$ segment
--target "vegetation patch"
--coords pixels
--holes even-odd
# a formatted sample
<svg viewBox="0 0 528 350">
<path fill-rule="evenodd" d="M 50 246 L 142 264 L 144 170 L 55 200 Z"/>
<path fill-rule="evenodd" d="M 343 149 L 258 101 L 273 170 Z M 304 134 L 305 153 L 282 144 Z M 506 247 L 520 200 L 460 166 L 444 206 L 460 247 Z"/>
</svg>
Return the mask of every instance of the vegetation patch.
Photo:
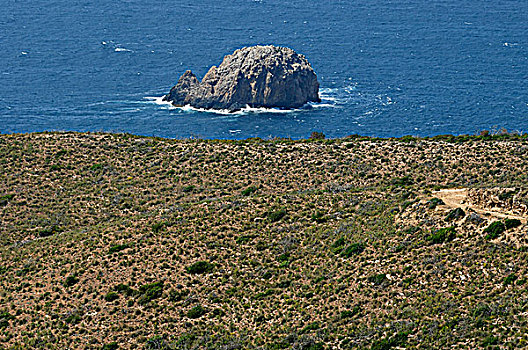
<svg viewBox="0 0 528 350">
<path fill-rule="evenodd" d="M 518 227 L 522 224 L 520 220 L 518 219 L 507 219 L 505 220 L 504 221 L 504 225 L 506 229 L 510 229 Z"/>
<path fill-rule="evenodd" d="M 104 298 L 107 302 L 111 302 L 118 299 L 119 298 L 119 294 L 113 291 L 111 291 L 107 293 Z"/>
<path fill-rule="evenodd" d="M 464 218 L 466 214 L 463 209 L 459 208 L 454 208 L 456 209 L 451 210 L 446 217 L 445 221 L 449 221 L 458 220 Z"/>
<path fill-rule="evenodd" d="M 213 272 L 215 265 L 206 261 L 199 261 L 195 263 L 194 263 L 186 268 L 188 273 L 193 274 L 201 274 Z"/>
<path fill-rule="evenodd" d="M 383 284 L 388 281 L 387 275 L 385 274 L 376 274 L 368 277 L 368 281 L 378 286 Z"/>
<path fill-rule="evenodd" d="M 507 230 L 504 224 L 500 221 L 496 221 L 492 223 L 484 230 L 485 235 L 485 239 L 490 240 L 496 239 L 497 238 L 503 233 Z"/>
<path fill-rule="evenodd" d="M 9 326 L 9 321 L 14 320 L 15 318 L 14 316 L 9 313 L 10 312 L 5 311 L 5 312 L 0 313 L 0 330 Z"/>
<path fill-rule="evenodd" d="M 15 196 L 15 194 L 5 194 L 7 195 L 0 196 L 0 206 L 4 206 L 8 204 L 8 202 L 12 200 Z"/>
<path fill-rule="evenodd" d="M 374 342 L 371 347 L 371 350 L 389 350 L 398 347 L 402 347 L 406 344 L 408 337 L 409 332 L 398 332 L 397 334 L 391 337 L 383 338 Z"/>
<path fill-rule="evenodd" d="M 200 305 L 197 305 L 189 310 L 187 313 L 187 317 L 192 319 L 196 319 L 201 317 L 207 314 L 207 310 Z"/>
<path fill-rule="evenodd" d="M 440 244 L 451 241 L 456 237 L 456 230 L 454 226 L 450 226 L 452 227 L 442 228 L 437 230 L 430 235 L 427 239 L 431 244 Z"/>
<path fill-rule="evenodd" d="M 249 186 L 240 193 L 244 196 L 249 196 L 256 192 L 257 191 L 257 187 L 253 186 Z"/>
<path fill-rule="evenodd" d="M 442 199 L 436 198 L 431 198 L 427 203 L 428 208 L 430 209 L 434 209 L 439 205 L 445 205 L 444 201 Z"/>
<path fill-rule="evenodd" d="M 38 233 L 39 237 L 46 237 L 50 236 L 63 232 L 63 230 L 61 227 L 54 225 L 40 230 Z"/>
<path fill-rule="evenodd" d="M 138 292 L 139 297 L 138 300 L 138 304 L 143 305 L 147 304 L 153 300 L 161 297 L 163 293 L 164 283 L 163 281 L 160 281 L 152 283 L 143 285 L 139 287 Z"/>
<path fill-rule="evenodd" d="M 268 215 L 269 220 L 273 223 L 279 221 L 286 216 L 287 212 L 283 209 L 279 209 L 281 210 L 277 210 L 269 212 Z"/>
<path fill-rule="evenodd" d="M 75 275 L 70 275 L 69 277 L 68 275 L 64 282 L 64 286 L 69 287 L 70 287 L 78 283 L 79 282 L 79 278 Z"/>
<path fill-rule="evenodd" d="M 130 247 L 130 245 L 128 244 L 118 244 L 110 247 L 108 251 L 110 254 L 114 253 L 119 252 L 126 249 Z"/>
</svg>

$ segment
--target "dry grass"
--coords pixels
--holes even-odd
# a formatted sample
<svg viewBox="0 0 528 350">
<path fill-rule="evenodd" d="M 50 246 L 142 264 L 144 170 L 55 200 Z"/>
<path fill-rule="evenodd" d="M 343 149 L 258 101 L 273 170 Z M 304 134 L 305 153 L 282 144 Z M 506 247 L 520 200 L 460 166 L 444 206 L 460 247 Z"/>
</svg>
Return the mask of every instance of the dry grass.
<svg viewBox="0 0 528 350">
<path fill-rule="evenodd" d="M 527 219 L 490 241 L 483 230 L 497 218 L 465 209 L 464 216 L 445 221 L 452 208 L 446 205 L 431 205 L 433 191 L 443 188 L 520 188 L 526 194 L 528 142 L 526 138 L 505 136 L 383 140 L 360 138 L 303 141 L 277 140 L 216 141 L 159 139 L 109 134 L 47 133 L 0 136 L 0 348 L 101 348 L 115 342 L 119 348 L 229 349 L 246 348 L 276 349 L 387 348 L 515 348 L 527 346 Z M 455 237 L 432 239 L 439 229 L 454 226 Z"/>
</svg>

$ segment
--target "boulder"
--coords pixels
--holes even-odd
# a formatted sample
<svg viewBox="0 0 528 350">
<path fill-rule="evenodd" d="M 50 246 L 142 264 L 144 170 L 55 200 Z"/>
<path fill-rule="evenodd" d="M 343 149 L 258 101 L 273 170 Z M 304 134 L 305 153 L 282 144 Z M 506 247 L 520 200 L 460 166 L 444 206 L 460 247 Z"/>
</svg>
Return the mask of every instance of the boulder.
<svg viewBox="0 0 528 350">
<path fill-rule="evenodd" d="M 225 57 L 220 65 L 211 67 L 200 83 L 197 78 L 191 71 L 186 71 L 180 78 L 177 83 L 163 99 L 177 106 L 189 105 L 196 108 L 217 109 L 236 111 L 247 106 L 257 108 L 262 107 L 287 109 L 298 108 L 309 102 L 320 102 L 319 93 L 319 85 L 316 74 L 305 57 L 289 48 L 269 45 L 248 47 L 237 50 L 232 54 Z"/>
</svg>

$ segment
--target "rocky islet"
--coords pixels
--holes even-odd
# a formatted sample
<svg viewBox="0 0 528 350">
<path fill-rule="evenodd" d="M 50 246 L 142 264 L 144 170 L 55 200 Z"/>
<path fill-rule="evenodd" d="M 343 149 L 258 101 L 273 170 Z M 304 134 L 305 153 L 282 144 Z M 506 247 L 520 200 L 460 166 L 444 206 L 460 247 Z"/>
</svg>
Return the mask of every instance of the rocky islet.
<svg viewBox="0 0 528 350">
<path fill-rule="evenodd" d="M 277 108 L 286 109 L 299 108 L 309 102 L 320 102 L 319 93 L 319 85 L 316 74 L 307 59 L 289 48 L 270 45 L 247 47 L 237 50 L 233 54 L 225 56 L 222 63 L 217 67 L 213 65 L 201 81 L 189 70 L 180 77 L 177 83 L 163 99 L 177 106 L 189 105 L 196 108 L 217 109 L 236 111 L 248 106 L 255 108 Z"/>
</svg>

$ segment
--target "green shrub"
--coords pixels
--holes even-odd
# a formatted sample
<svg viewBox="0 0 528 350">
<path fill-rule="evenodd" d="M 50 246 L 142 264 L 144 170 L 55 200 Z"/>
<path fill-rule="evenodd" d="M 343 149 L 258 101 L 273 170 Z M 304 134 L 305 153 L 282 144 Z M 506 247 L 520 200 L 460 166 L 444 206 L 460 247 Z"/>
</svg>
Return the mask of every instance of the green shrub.
<svg viewBox="0 0 528 350">
<path fill-rule="evenodd" d="M 200 305 L 197 305 L 189 310 L 187 313 L 187 317 L 191 318 L 192 319 L 200 318 L 201 317 L 207 313 L 207 310 Z"/>
<path fill-rule="evenodd" d="M 118 285 L 114 287 L 114 291 L 121 293 L 123 293 L 128 296 L 131 296 L 137 293 L 137 291 L 136 291 L 127 285 L 125 284 L 118 284 Z"/>
<path fill-rule="evenodd" d="M 338 248 L 342 247 L 346 244 L 346 240 L 342 237 L 338 239 L 333 243 L 332 247 L 334 248 Z"/>
<path fill-rule="evenodd" d="M 375 284 L 376 285 L 380 285 L 384 283 L 384 282 L 388 280 L 386 274 L 378 274 L 368 277 L 368 281 Z"/>
<path fill-rule="evenodd" d="M 0 206 L 4 206 L 8 204 L 8 202 L 12 200 L 15 196 L 15 194 L 7 194 L 0 197 Z"/>
<path fill-rule="evenodd" d="M 65 320 L 66 322 L 70 324 L 77 324 L 81 322 L 81 315 L 77 312 L 72 312 Z"/>
<path fill-rule="evenodd" d="M 119 347 L 116 341 L 111 343 L 106 344 L 100 349 L 105 350 L 117 350 Z"/>
<path fill-rule="evenodd" d="M 307 333 L 311 331 L 317 330 L 321 327 L 320 326 L 319 322 L 312 322 L 304 327 L 300 332 L 300 334 L 302 334 Z"/>
<path fill-rule="evenodd" d="M 396 347 L 403 347 L 407 341 L 408 336 L 409 332 L 398 332 L 396 335 L 390 338 L 388 337 L 374 342 L 371 347 L 371 350 L 388 350 L 392 349 Z"/>
<path fill-rule="evenodd" d="M 493 345 L 498 345 L 499 340 L 497 337 L 490 335 L 484 339 L 482 343 L 482 347 L 485 347 Z"/>
<path fill-rule="evenodd" d="M 455 208 L 449 212 L 445 220 L 448 221 L 458 220 L 466 216 L 465 211 L 460 208 Z"/>
<path fill-rule="evenodd" d="M 161 297 L 163 293 L 164 281 L 158 281 L 158 282 L 147 284 L 140 286 L 138 292 L 140 296 L 138 300 L 138 304 L 143 305 L 147 304 L 154 299 Z"/>
<path fill-rule="evenodd" d="M 434 209 L 439 205 L 445 205 L 444 201 L 441 199 L 437 198 L 433 198 L 426 203 L 427 204 L 429 209 Z"/>
<path fill-rule="evenodd" d="M 268 217 L 271 223 L 272 222 L 276 222 L 280 220 L 286 215 L 286 211 L 282 209 L 279 210 L 275 211 L 273 211 L 268 213 Z"/>
<path fill-rule="evenodd" d="M 318 223 L 324 223 L 329 220 L 328 219 L 323 212 L 319 211 L 315 212 L 317 213 L 311 215 L 312 220 Z"/>
<path fill-rule="evenodd" d="M 59 150 L 59 151 L 55 153 L 55 158 L 60 158 L 65 155 L 68 154 L 68 151 L 64 149 L 63 149 Z"/>
<path fill-rule="evenodd" d="M 498 196 L 499 200 L 504 201 L 508 199 L 513 197 L 516 193 L 515 191 L 506 191 L 508 192 L 500 193 Z"/>
<path fill-rule="evenodd" d="M 517 280 L 517 276 L 513 273 L 512 273 L 506 277 L 503 282 L 504 285 L 506 286 L 512 284 Z"/>
<path fill-rule="evenodd" d="M 346 248 L 341 251 L 340 255 L 347 258 L 351 257 L 352 255 L 359 254 L 364 251 L 365 248 L 363 244 L 361 243 L 353 243 L 349 245 Z"/>
<path fill-rule="evenodd" d="M 120 244 L 122 245 L 117 244 L 119 245 L 114 245 L 110 247 L 108 252 L 109 254 L 118 252 L 126 249 L 130 247 L 129 246 L 128 244 Z"/>
<path fill-rule="evenodd" d="M 159 233 L 166 225 L 166 223 L 165 222 L 161 222 L 159 223 L 154 223 L 151 227 L 153 232 L 155 233 Z"/>
<path fill-rule="evenodd" d="M 157 335 L 147 340 L 145 346 L 145 350 L 168 350 L 174 348 L 169 344 L 167 342 L 163 336 Z"/>
<path fill-rule="evenodd" d="M 413 181 L 411 177 L 409 176 L 406 176 L 402 177 L 398 177 L 394 178 L 391 180 L 391 184 L 395 186 L 403 186 L 412 185 L 413 183 Z"/>
<path fill-rule="evenodd" d="M 65 286 L 68 287 L 72 286 L 79 282 L 79 279 L 75 276 L 77 275 L 71 275 L 67 277 L 64 283 Z"/>
<path fill-rule="evenodd" d="M 90 170 L 95 171 L 99 170 L 103 168 L 103 164 L 97 163 L 95 164 L 93 164 L 90 168 Z"/>
<path fill-rule="evenodd" d="M 263 292 L 257 293 L 254 298 L 257 300 L 263 299 L 267 297 L 268 296 L 275 294 L 276 291 L 275 290 L 270 288 Z"/>
<path fill-rule="evenodd" d="M 47 237 L 56 234 L 61 233 L 63 230 L 59 227 L 55 225 L 47 228 L 45 228 L 40 230 L 38 234 L 39 234 L 39 237 Z"/>
<path fill-rule="evenodd" d="M 510 229 L 515 228 L 521 225 L 522 224 L 520 220 L 516 219 L 506 219 L 504 222 L 504 227 L 505 225 L 506 229 Z"/>
<path fill-rule="evenodd" d="M 189 186 L 184 186 L 182 189 L 182 191 L 186 193 L 191 192 L 195 189 L 195 186 L 193 185 L 187 185 Z"/>
<path fill-rule="evenodd" d="M 439 229 L 429 236 L 427 239 L 429 241 L 433 244 L 440 244 L 453 240 L 456 236 L 456 231 L 454 226 L 451 226 L 451 227 Z"/>
<path fill-rule="evenodd" d="M 484 231 L 485 235 L 485 239 L 492 240 L 498 238 L 501 234 L 505 232 L 506 228 L 504 224 L 500 221 L 495 221 L 487 227 Z"/>
<path fill-rule="evenodd" d="M 188 273 L 195 274 L 200 274 L 207 273 L 211 272 L 214 268 L 214 264 L 212 264 L 206 261 L 199 261 L 186 268 Z"/>
<path fill-rule="evenodd" d="M 241 194 L 244 196 L 249 196 L 257 191 L 257 188 L 253 186 L 251 186 L 247 188 L 242 191 Z"/>
<path fill-rule="evenodd" d="M 118 293 L 111 291 L 107 293 L 104 298 L 106 301 L 111 302 L 119 298 L 119 297 Z"/>
<path fill-rule="evenodd" d="M 237 244 L 242 244 L 250 242 L 250 241 L 256 237 L 255 235 L 244 235 L 236 238 L 236 240 L 235 240 Z"/>
<path fill-rule="evenodd" d="M 171 302 L 178 302 L 180 301 L 190 293 L 188 290 L 183 290 L 179 291 L 175 290 L 170 290 L 168 300 Z"/>
<path fill-rule="evenodd" d="M 8 311 L 0 313 L 0 329 L 5 328 L 9 326 L 9 321 L 14 319 L 16 318 L 9 313 Z"/>
<path fill-rule="evenodd" d="M 343 319 L 350 318 L 360 313 L 361 309 L 360 306 L 356 306 L 351 309 L 353 310 L 345 310 L 341 312 L 340 317 Z"/>
</svg>

